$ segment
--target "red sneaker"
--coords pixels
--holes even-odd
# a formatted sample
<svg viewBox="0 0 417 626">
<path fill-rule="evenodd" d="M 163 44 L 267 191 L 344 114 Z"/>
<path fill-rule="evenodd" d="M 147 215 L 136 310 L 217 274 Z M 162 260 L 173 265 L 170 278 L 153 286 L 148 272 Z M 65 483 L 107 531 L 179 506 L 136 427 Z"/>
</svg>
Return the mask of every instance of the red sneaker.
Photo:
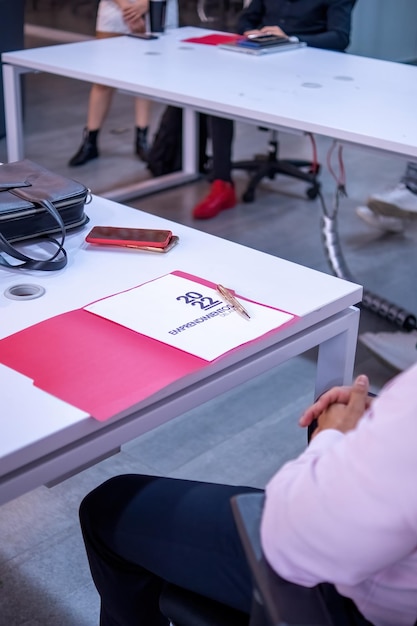
<svg viewBox="0 0 417 626">
<path fill-rule="evenodd" d="M 237 203 L 235 191 L 233 184 L 229 182 L 218 179 L 213 181 L 209 194 L 198 204 L 195 207 L 192 214 L 195 219 L 209 219 L 215 217 L 222 211 L 234 207 Z"/>
</svg>

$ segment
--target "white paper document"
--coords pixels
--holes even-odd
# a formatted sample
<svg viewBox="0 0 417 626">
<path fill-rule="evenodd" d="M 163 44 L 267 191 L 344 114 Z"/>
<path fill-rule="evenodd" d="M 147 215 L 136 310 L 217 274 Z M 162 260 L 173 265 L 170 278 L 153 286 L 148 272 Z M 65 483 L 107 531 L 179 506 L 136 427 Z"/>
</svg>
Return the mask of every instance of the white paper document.
<svg viewBox="0 0 417 626">
<path fill-rule="evenodd" d="M 259 337 L 270 331 L 279 327 L 293 319 L 294 315 L 241 299 L 241 302 L 251 317 L 247 320 L 235 311 L 232 305 L 223 301 L 216 290 L 193 280 L 172 274 L 169 274 L 125 292 L 104 299 L 85 307 L 85 310 L 124 326 L 132 330 L 189 353 L 208 361 L 212 361 L 230 350 Z"/>
</svg>

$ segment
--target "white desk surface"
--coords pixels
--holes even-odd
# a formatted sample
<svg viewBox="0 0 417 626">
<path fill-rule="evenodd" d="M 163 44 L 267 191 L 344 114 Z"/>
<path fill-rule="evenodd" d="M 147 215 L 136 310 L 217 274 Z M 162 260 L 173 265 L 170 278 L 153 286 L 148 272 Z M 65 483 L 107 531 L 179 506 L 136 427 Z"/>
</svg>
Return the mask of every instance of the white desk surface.
<svg viewBox="0 0 417 626">
<path fill-rule="evenodd" d="M 348 331 L 340 350 L 332 343 L 335 358 L 341 360 L 336 378 L 351 377 L 357 334 L 357 318 L 349 307 L 361 300 L 361 287 L 316 271 L 171 222 L 135 209 L 131 209 L 107 200 L 95 197 L 92 203 L 86 207 L 91 223 L 81 232 L 68 235 L 66 244 L 69 260 L 67 267 L 59 272 L 20 272 L 1 268 L 0 273 L 0 339 L 52 316 L 81 307 L 95 300 L 176 270 L 189 272 L 212 281 L 226 284 L 247 297 L 288 311 L 302 317 L 295 324 L 270 337 L 248 345 L 188 377 L 184 378 L 145 401 L 106 422 L 98 422 L 83 412 L 34 387 L 32 381 L 0 364 L 0 377 L 2 393 L 2 418 L 0 428 L 0 502 L 57 477 L 62 473 L 98 456 L 137 435 L 239 383 L 227 387 L 231 371 L 243 365 L 251 372 L 246 378 L 256 376 L 256 361 L 260 356 L 289 343 L 282 361 Z M 145 227 L 169 228 L 180 237 L 180 243 L 167 254 L 90 246 L 83 241 L 86 234 L 94 224 Z M 42 297 L 33 300 L 17 301 L 6 298 L 4 292 L 10 286 L 24 283 L 42 285 L 46 291 Z M 192 386 L 212 375 L 214 388 L 208 395 L 196 388 L 192 405 L 179 402 Z M 14 485 L 22 471 L 34 474 L 28 483 Z M 110 436 L 103 445 L 95 449 L 93 440 L 96 435 Z M 175 412 L 161 405 L 167 398 L 177 402 Z M 120 438 L 111 433 L 112 428 L 122 425 L 125 429 Z M 144 422 L 139 426 L 129 420 L 133 414 Z M 317 328 L 315 342 L 304 338 Z M 2 480 L 11 483 L 2 494 Z M 329 368 L 333 368 L 329 353 L 325 360 Z M 52 457 L 58 450 L 59 464 Z M 37 472 L 36 465 L 41 460 L 42 467 Z M 44 350 L 53 350 L 55 346 L 49 345 Z M 348 320 L 355 316 L 356 322 Z"/>
<path fill-rule="evenodd" d="M 417 123 L 415 109 L 417 98 L 417 67 L 334 52 L 308 48 L 257 57 L 232 52 L 205 45 L 185 43 L 182 39 L 214 32 L 191 27 L 171 30 L 155 41 L 143 41 L 128 37 L 68 44 L 3 53 L 3 62 L 17 67 L 43 71 L 91 82 L 100 82 L 133 93 L 206 112 L 266 125 L 319 134 L 337 139 L 417 158 Z"/>
</svg>

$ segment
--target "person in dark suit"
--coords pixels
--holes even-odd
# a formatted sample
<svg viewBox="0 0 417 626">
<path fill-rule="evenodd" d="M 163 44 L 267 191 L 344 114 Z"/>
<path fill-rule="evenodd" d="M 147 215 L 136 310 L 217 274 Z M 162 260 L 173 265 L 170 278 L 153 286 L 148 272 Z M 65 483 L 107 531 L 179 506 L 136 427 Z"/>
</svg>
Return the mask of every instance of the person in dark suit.
<svg viewBox="0 0 417 626">
<path fill-rule="evenodd" d="M 237 25 L 237 33 L 245 35 L 263 33 L 295 37 L 309 46 L 338 51 L 343 51 L 349 46 L 351 26 L 351 15 L 356 0 L 253 0 L 240 16 Z M 208 219 L 214 217 L 223 210 L 232 208 L 238 203 L 231 175 L 232 165 L 231 157 L 234 127 L 232 120 L 211 116 L 209 120 L 212 142 L 212 183 L 208 195 L 193 208 L 194 219 Z"/>
</svg>

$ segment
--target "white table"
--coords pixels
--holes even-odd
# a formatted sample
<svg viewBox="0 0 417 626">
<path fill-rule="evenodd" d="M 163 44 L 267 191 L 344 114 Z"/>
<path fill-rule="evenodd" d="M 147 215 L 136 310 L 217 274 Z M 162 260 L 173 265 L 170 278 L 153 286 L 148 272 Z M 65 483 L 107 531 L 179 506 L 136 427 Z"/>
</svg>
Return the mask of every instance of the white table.
<svg viewBox="0 0 417 626">
<path fill-rule="evenodd" d="M 0 273 L 1 338 L 55 315 L 84 306 L 95 300 L 173 271 L 180 270 L 230 286 L 247 297 L 296 314 L 301 319 L 278 332 L 247 345 L 191 375 L 181 379 L 144 401 L 105 422 L 98 422 L 82 411 L 34 387 L 31 380 L 0 364 L 0 386 L 2 390 L 2 418 L 0 428 L 0 504 L 42 484 L 46 484 L 93 462 L 131 439 L 319 344 L 316 386 L 317 394 L 333 384 L 351 381 L 356 345 L 359 313 L 353 305 L 361 299 L 362 287 L 333 277 L 121 205 L 97 197 L 87 208 L 91 226 L 97 224 L 168 228 L 180 236 L 180 243 L 168 254 L 139 252 L 122 249 L 92 248 L 83 241 L 89 226 L 83 232 L 69 234 L 66 246 L 69 256 L 68 266 L 60 272 L 18 272 L 1 268 Z M 19 301 L 7 299 L 3 292 L 10 286 L 23 283 L 37 284 L 45 287 L 46 293 L 38 299 Z"/>
<path fill-rule="evenodd" d="M 24 156 L 20 75 L 29 71 L 40 71 L 85 81 L 102 83 L 135 95 L 142 95 L 161 102 L 175 104 L 185 109 L 183 171 L 104 194 L 113 199 L 124 200 L 193 179 L 196 175 L 196 155 L 195 112 L 199 111 L 278 129 L 315 133 L 339 140 L 417 158 L 417 124 L 415 110 L 417 98 L 417 67 L 317 49 L 307 48 L 259 57 L 253 57 L 199 44 L 184 43 L 183 39 L 213 32 L 203 29 L 188 27 L 169 31 L 157 40 L 147 42 L 128 37 L 89 41 L 2 53 L 8 158 L 11 162 Z"/>
</svg>

